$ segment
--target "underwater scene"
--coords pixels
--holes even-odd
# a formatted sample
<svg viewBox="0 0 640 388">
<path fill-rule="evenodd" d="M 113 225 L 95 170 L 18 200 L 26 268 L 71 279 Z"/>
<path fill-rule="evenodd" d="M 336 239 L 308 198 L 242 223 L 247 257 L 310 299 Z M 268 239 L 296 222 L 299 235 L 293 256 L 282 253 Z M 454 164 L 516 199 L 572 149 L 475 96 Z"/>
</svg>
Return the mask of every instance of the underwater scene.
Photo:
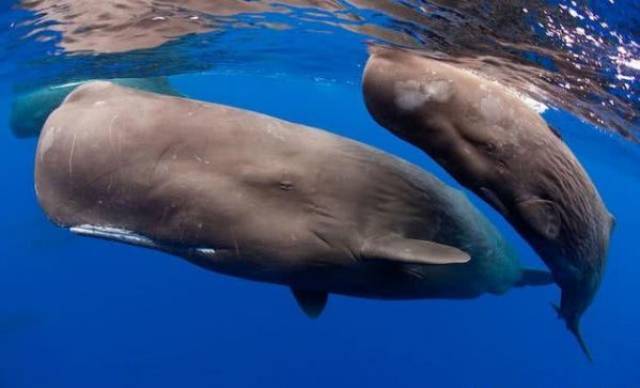
<svg viewBox="0 0 640 388">
<path fill-rule="evenodd" d="M 635 245 L 640 224 L 640 26 L 639 0 L 564 1 L 538 0 L 453 1 L 449 0 L 6 0 L 0 3 L 0 148 L 2 191 L 0 294 L 0 388 L 153 387 L 640 387 L 640 281 L 640 251 Z"/>
</svg>

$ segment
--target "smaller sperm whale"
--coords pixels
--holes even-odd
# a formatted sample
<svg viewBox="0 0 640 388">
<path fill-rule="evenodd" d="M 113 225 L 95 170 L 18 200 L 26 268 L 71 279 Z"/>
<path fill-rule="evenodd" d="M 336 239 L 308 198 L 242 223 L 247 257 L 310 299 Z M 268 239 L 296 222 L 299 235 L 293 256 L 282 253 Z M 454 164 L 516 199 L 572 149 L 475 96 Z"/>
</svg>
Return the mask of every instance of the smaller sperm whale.
<svg viewBox="0 0 640 388">
<path fill-rule="evenodd" d="M 97 80 L 79 87 L 47 119 L 38 143 L 35 172 L 36 194 L 43 209 L 53 222 L 81 235 L 106 239 L 168 252 L 210 270 L 247 279 L 290 286 L 298 303 L 309 316 L 318 316 L 326 304 L 329 293 L 381 299 L 472 298 L 485 293 L 501 294 L 514 286 L 551 284 L 551 276 L 545 271 L 523 269 L 509 245 L 487 219 L 479 213 L 462 193 L 445 185 L 435 177 L 406 162 L 359 143 L 334 134 L 240 109 L 140 91 Z"/>
<path fill-rule="evenodd" d="M 551 270 L 555 280 L 562 290 L 561 303 L 557 310 L 587 356 L 592 358 L 580 332 L 580 318 L 591 303 L 600 285 L 605 267 L 609 241 L 615 221 L 606 208 L 591 180 L 576 158 L 557 133 L 539 115 L 503 86 L 448 64 L 416 55 L 405 50 L 377 47 L 372 49 L 364 74 L 363 91 L 367 108 L 378 123 L 400 137 L 422 149 L 440 164 L 456 179 L 490 204 L 506 218 L 537 252 Z"/>
<path fill-rule="evenodd" d="M 46 120 L 50 113 L 62 103 L 68 94 L 80 85 L 89 81 L 78 81 L 62 84 L 43 87 L 29 92 L 17 95 L 12 103 L 10 122 L 10 127 L 14 136 L 20 138 L 37 137 Z M 178 96 L 180 95 L 170 85 L 167 79 L 163 77 L 154 77 L 150 78 L 116 78 L 108 80 L 114 83 L 133 88 L 163 94 Z"/>
</svg>

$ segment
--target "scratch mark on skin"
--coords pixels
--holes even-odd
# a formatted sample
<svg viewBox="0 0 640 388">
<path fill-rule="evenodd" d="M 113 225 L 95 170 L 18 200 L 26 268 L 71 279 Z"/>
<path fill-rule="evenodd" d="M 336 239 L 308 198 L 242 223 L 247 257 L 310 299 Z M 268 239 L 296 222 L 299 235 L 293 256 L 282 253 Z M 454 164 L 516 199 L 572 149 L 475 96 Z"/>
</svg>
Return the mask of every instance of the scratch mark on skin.
<svg viewBox="0 0 640 388">
<path fill-rule="evenodd" d="M 158 171 L 158 168 L 161 163 L 169 152 L 173 149 L 174 145 L 169 144 L 169 145 L 164 148 L 161 152 L 156 160 L 151 174 L 150 175 L 149 180 L 149 184 L 150 186 L 152 180 L 156 175 Z"/>
<path fill-rule="evenodd" d="M 240 249 L 237 241 L 236 234 L 234 229 L 231 229 L 231 233 L 234 244 L 235 252 L 236 252 L 236 256 L 240 256 Z"/>
<path fill-rule="evenodd" d="M 75 148 L 78 133 L 75 133 L 73 137 L 72 142 L 68 164 L 69 177 L 72 177 L 73 171 L 73 160 Z"/>
<path fill-rule="evenodd" d="M 417 268 L 409 267 L 405 267 L 404 270 L 406 273 L 418 279 L 419 280 L 424 280 L 425 278 L 424 274 Z"/>
<path fill-rule="evenodd" d="M 113 126 L 116 120 L 119 116 L 119 114 L 116 114 L 112 119 L 109 125 L 108 132 L 109 147 L 113 150 L 114 150 L 113 134 Z M 107 188 L 107 192 L 111 192 L 112 187 L 113 183 L 113 174 L 109 174 L 109 183 Z M 116 171 L 122 168 L 121 164 L 115 171 Z"/>
<path fill-rule="evenodd" d="M 106 171 L 96 176 L 91 180 L 86 183 L 90 185 L 93 184 L 97 182 L 101 179 L 107 176 L 111 176 L 114 172 L 116 172 L 122 167 L 128 167 L 133 165 L 135 164 L 131 162 L 126 164 L 122 166 L 117 166 Z M 110 187 L 112 183 L 112 179 L 110 179 L 110 182 L 109 187 Z"/>
<path fill-rule="evenodd" d="M 109 143 L 111 148 L 113 149 L 113 126 L 115 122 L 115 121 L 119 116 L 119 114 L 116 114 L 112 119 L 109 125 L 108 134 Z"/>
<path fill-rule="evenodd" d="M 320 232 L 313 230 L 312 231 L 313 235 L 325 245 L 330 248 L 332 248 L 332 245 L 329 240 L 324 237 Z"/>
</svg>

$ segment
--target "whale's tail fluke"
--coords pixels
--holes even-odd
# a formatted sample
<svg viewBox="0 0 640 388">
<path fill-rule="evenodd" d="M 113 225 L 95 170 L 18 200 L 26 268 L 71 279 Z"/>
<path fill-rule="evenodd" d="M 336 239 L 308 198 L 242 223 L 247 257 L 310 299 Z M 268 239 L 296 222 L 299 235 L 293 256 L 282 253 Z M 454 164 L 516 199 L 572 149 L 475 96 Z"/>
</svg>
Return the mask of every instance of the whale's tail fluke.
<svg viewBox="0 0 640 388">
<path fill-rule="evenodd" d="M 550 285 L 554 283 L 554 280 L 550 272 L 544 270 L 530 269 L 523 269 L 522 274 L 520 280 L 516 284 L 517 287 L 534 286 L 539 286 Z"/>
<path fill-rule="evenodd" d="M 568 330 L 572 333 L 578 342 L 579 345 L 584 354 L 590 362 L 593 362 L 592 354 L 582 335 L 580 327 L 580 322 L 578 317 L 573 318 L 567 317 L 563 314 L 561 308 L 555 304 L 551 305 L 558 314 L 559 318 L 564 319 Z"/>
<path fill-rule="evenodd" d="M 567 323 L 570 331 L 575 337 L 577 340 L 581 349 L 589 361 L 589 362 L 593 362 L 593 358 L 591 352 L 586 343 L 581 333 L 579 323 L 580 322 L 576 321 L 575 325 Z"/>
</svg>

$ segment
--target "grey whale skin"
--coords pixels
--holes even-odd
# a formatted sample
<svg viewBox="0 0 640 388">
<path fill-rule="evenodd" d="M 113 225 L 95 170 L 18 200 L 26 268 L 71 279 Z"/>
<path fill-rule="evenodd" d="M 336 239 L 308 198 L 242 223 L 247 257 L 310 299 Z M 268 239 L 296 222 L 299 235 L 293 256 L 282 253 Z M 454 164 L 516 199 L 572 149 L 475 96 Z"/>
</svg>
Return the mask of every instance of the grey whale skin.
<svg viewBox="0 0 640 388">
<path fill-rule="evenodd" d="M 501 85 L 439 61 L 418 56 L 407 51 L 382 47 L 373 47 L 363 77 L 363 91 L 367 108 L 376 121 L 400 137 L 422 149 L 438 162 L 455 178 L 498 210 L 534 248 L 551 270 L 562 291 L 561 305 L 556 309 L 578 341 L 586 355 L 591 358 L 580 332 L 579 319 L 591 303 L 600 285 L 605 267 L 610 235 L 616 220 L 607 210 L 588 175 L 555 130 L 549 127 L 540 115 Z"/>
<path fill-rule="evenodd" d="M 543 285 L 552 282 L 548 272 L 522 269 L 513 252 L 495 228 L 472 206 L 465 196 L 414 166 L 359 143 L 322 131 L 239 109 L 139 91 L 97 80 L 77 88 L 49 117 L 40 136 L 36 158 L 36 191 L 40 204 L 53 222 L 80 234 L 149 247 L 180 256 L 200 266 L 229 275 L 290 286 L 303 310 L 311 316 L 319 315 L 330 293 L 385 299 L 438 298 L 471 298 L 486 292 L 501 294 L 514 285 Z"/>
</svg>

